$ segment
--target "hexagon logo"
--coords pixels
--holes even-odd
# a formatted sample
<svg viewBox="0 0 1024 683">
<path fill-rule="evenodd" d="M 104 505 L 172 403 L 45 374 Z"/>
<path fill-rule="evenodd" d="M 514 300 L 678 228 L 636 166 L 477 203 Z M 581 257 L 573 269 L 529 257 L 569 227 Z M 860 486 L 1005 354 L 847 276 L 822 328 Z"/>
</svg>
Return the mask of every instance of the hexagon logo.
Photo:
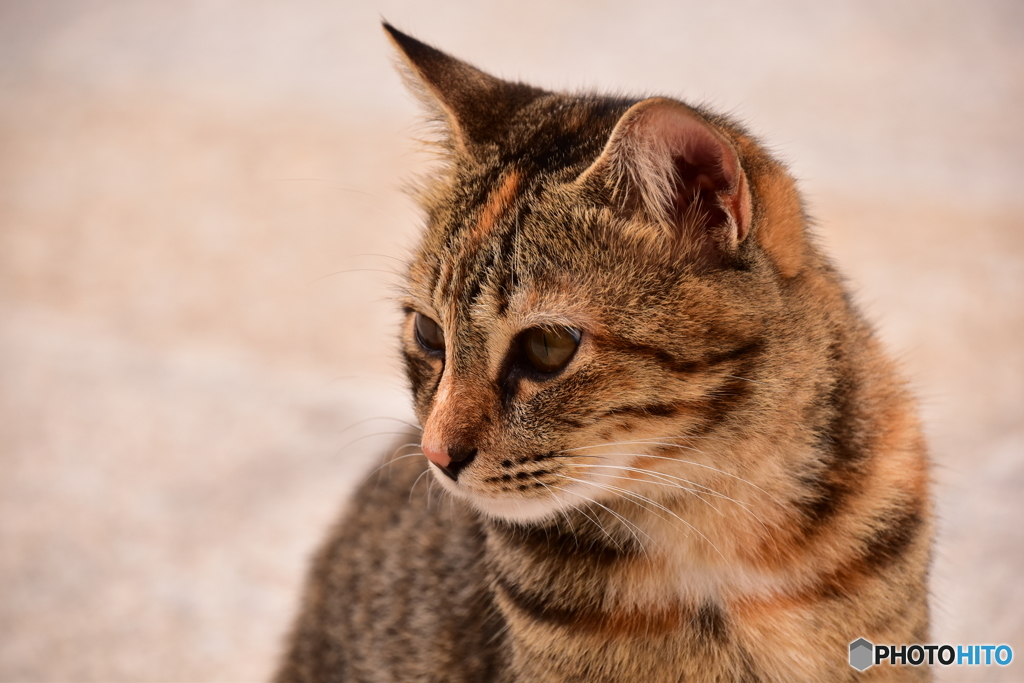
<svg viewBox="0 0 1024 683">
<path fill-rule="evenodd" d="M 873 665 L 873 653 L 874 645 L 862 637 L 850 643 L 849 656 L 849 665 L 859 671 L 864 671 Z"/>
</svg>

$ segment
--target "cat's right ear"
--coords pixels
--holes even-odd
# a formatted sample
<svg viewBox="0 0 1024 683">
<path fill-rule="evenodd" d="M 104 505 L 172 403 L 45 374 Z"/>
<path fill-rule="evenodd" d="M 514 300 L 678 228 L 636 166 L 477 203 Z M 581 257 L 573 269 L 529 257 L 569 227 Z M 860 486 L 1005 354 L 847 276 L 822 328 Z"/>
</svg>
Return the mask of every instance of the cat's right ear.
<svg viewBox="0 0 1024 683">
<path fill-rule="evenodd" d="M 453 150 L 473 157 L 502 140 L 516 111 L 544 93 L 541 89 L 496 78 L 464 62 L 421 42 L 383 21 L 384 29 L 402 57 L 406 68 L 402 71 L 407 84 L 432 114 L 443 122 L 447 130 L 447 143 Z"/>
</svg>

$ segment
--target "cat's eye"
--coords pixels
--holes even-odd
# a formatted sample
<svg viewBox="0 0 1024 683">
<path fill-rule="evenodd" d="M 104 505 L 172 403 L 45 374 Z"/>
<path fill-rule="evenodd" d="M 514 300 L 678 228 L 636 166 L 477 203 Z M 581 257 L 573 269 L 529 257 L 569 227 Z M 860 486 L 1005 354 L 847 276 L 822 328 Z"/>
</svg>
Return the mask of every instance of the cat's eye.
<svg viewBox="0 0 1024 683">
<path fill-rule="evenodd" d="M 542 328 L 537 327 L 526 330 L 521 337 L 523 353 L 531 365 L 537 370 L 547 373 L 553 372 L 562 368 L 571 360 L 579 344 L 581 337 L 580 331 L 566 327 Z"/>
<path fill-rule="evenodd" d="M 439 324 L 429 317 L 419 313 L 415 313 L 415 332 L 418 342 L 427 349 L 433 351 L 443 351 L 445 347 L 444 333 Z"/>
</svg>

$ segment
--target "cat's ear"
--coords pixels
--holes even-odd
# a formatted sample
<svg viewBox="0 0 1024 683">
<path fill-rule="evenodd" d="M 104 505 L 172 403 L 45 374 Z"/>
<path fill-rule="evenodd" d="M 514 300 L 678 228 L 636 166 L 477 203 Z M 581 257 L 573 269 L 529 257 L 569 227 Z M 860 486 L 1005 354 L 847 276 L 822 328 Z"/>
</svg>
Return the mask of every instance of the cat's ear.
<svg viewBox="0 0 1024 683">
<path fill-rule="evenodd" d="M 667 98 L 651 98 L 635 104 L 619 119 L 599 159 L 576 181 L 583 184 L 600 183 L 610 190 L 618 209 L 643 219 L 638 223 L 658 226 L 658 238 L 671 240 L 709 258 L 733 253 L 749 234 L 752 218 L 749 186 L 736 149 L 728 139 L 693 109 Z"/>
<path fill-rule="evenodd" d="M 450 146 L 473 156 L 487 145 L 499 142 L 503 138 L 516 111 L 545 92 L 520 83 L 508 82 L 490 75 L 464 62 L 421 42 L 383 22 L 383 27 L 402 57 L 407 68 L 403 73 L 410 88 L 431 112 L 445 123 Z"/>
</svg>

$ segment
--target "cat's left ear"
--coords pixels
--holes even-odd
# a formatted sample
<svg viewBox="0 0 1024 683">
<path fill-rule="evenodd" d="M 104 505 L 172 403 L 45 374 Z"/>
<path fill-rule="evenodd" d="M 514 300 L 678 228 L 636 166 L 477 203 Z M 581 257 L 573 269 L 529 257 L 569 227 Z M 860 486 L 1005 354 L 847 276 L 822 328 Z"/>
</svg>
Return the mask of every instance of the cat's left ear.
<svg viewBox="0 0 1024 683">
<path fill-rule="evenodd" d="M 599 183 L 611 190 L 613 198 L 620 209 L 643 219 L 640 223 L 660 226 L 658 238 L 680 243 L 689 251 L 713 258 L 733 253 L 749 234 L 752 220 L 749 185 L 736 149 L 731 142 L 696 111 L 678 102 L 665 98 L 651 98 L 635 104 L 620 118 L 599 158 L 579 178 L 578 183 Z"/>
<path fill-rule="evenodd" d="M 402 57 L 407 68 L 403 73 L 410 88 L 430 111 L 445 123 L 448 145 L 457 151 L 466 153 L 470 158 L 479 156 L 484 148 L 502 141 L 517 111 L 545 93 L 541 90 L 521 83 L 506 81 L 490 75 L 465 62 L 451 56 L 404 33 L 384 21 L 383 27 Z"/>
</svg>

